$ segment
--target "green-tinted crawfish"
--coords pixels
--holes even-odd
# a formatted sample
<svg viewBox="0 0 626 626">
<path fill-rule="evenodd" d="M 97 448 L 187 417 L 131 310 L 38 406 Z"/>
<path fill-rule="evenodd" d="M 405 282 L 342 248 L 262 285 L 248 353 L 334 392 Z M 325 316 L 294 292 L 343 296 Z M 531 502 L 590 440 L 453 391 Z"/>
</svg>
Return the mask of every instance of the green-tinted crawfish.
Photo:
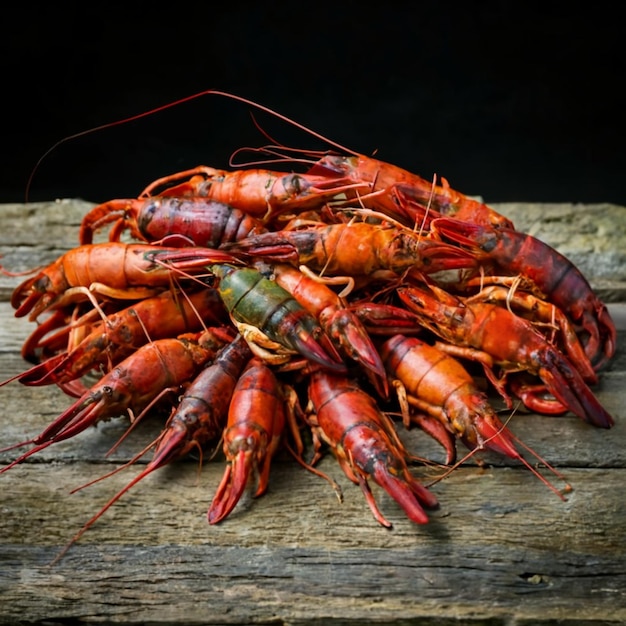
<svg viewBox="0 0 626 626">
<path fill-rule="evenodd" d="M 217 290 L 233 322 L 240 332 L 248 341 L 252 350 L 262 358 L 271 359 L 269 355 L 274 350 L 291 353 L 297 353 L 328 369 L 338 372 L 345 372 L 346 367 L 337 351 L 312 314 L 307 311 L 291 294 L 273 280 L 265 276 L 255 268 L 220 263 L 208 265 L 209 271 L 218 278 Z"/>
</svg>

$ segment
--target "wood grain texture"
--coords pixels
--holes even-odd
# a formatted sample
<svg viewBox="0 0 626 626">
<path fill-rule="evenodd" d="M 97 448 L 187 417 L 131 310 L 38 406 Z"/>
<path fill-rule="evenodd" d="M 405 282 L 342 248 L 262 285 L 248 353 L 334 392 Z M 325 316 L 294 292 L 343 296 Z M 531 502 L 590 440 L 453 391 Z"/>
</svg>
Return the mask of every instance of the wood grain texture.
<svg viewBox="0 0 626 626">
<path fill-rule="evenodd" d="M 519 463 L 488 454 L 482 468 L 473 459 L 432 486 L 441 504 L 424 527 L 412 524 L 390 497 L 373 487 L 385 515 L 395 524 L 391 531 L 376 524 L 358 487 L 350 483 L 330 456 L 319 466 L 341 483 L 345 502 L 339 503 L 329 485 L 281 453 L 273 465 L 269 490 L 263 497 L 242 503 L 224 523 L 210 527 L 205 514 L 224 467 L 220 457 L 201 465 L 192 458 L 155 472 L 124 495 L 55 565 L 49 565 L 76 531 L 141 469 L 135 465 L 75 493 L 70 491 L 125 463 L 157 435 L 162 424 L 157 418 L 139 425 L 110 457 L 106 453 L 126 430 L 125 418 L 115 419 L 51 447 L 0 476 L 0 623 L 231 624 L 350 625 L 364 623 L 406 625 L 614 625 L 626 622 L 626 506 L 622 492 L 626 479 L 626 350 L 626 324 L 622 322 L 617 355 L 594 391 L 617 422 L 611 430 L 594 429 L 571 415 L 555 418 L 517 413 L 510 426 L 522 441 L 560 471 L 573 489 L 564 502 Z M 23 270 L 49 261 L 76 244 L 78 224 L 90 203 L 66 201 L 39 205 L 0 205 L 2 266 Z M 41 431 L 70 401 L 57 388 L 24 386 L 12 382 L 1 388 L 0 448 L 24 441 Z M 8 298 L 21 277 L 0 276 L 0 380 L 16 375 L 26 367 L 18 351 L 33 325 L 14 317 Z M 441 451 L 418 430 L 400 433 L 414 452 L 441 462 Z M 445 468 L 416 466 L 414 474 L 427 483 L 440 477 Z M 540 471 L 560 489 L 564 483 L 541 465 Z M 0 452 L 0 464 L 16 458 L 17 450 Z M 624 320 L 622 304 L 611 306 L 617 320 Z"/>
</svg>

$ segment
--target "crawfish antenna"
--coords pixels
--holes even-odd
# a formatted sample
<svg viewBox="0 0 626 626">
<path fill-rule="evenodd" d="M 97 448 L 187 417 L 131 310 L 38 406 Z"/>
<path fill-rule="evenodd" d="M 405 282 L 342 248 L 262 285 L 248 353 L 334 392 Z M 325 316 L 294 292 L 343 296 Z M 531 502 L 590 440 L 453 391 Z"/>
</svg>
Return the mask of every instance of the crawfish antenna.
<svg viewBox="0 0 626 626">
<path fill-rule="evenodd" d="M 25 202 L 28 203 L 28 196 L 34 176 L 44 159 L 57 148 L 61 145 L 70 141 L 93 133 L 120 125 L 132 122 L 137 120 L 168 109 L 203 95 L 211 91 L 197 94 L 175 101 L 166 104 L 138 114 L 112 122 L 110 122 L 75 133 L 65 137 L 55 143 L 42 154 L 35 164 L 26 184 L 25 197 Z"/>
<path fill-rule="evenodd" d="M 179 99 L 140 113 L 115 121 L 96 126 L 67 136 L 58 141 L 45 151 L 35 164 L 26 184 L 25 197 L 25 203 L 28 203 L 28 196 L 34 176 L 44 159 L 59 146 L 70 141 L 99 131 L 135 121 L 208 95 L 215 95 L 225 97 L 243 103 L 275 117 L 305 132 L 335 148 L 355 155 L 353 151 L 337 143 L 309 128 L 270 108 L 241 96 L 217 90 L 208 89 Z"/>
</svg>

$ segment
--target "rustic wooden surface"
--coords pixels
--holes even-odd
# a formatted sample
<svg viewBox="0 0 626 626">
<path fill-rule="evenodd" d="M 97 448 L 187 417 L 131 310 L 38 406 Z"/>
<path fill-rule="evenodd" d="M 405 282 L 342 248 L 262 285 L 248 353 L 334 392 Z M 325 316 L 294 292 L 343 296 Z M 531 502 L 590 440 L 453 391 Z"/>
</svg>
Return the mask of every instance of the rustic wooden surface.
<svg viewBox="0 0 626 626">
<path fill-rule="evenodd" d="M 340 505 L 328 485 L 282 455 L 274 463 L 268 494 L 245 504 L 220 525 L 208 526 L 205 512 L 224 468 L 220 459 L 199 467 L 194 459 L 159 470 L 127 493 L 52 567 L 50 563 L 76 531 L 139 470 L 133 467 L 71 495 L 71 490 L 126 462 L 159 431 L 159 423 L 144 423 L 110 457 L 104 456 L 126 427 L 123 419 L 108 422 L 54 446 L 0 476 L 0 623 L 227 624 L 383 624 L 593 625 L 626 623 L 626 506 L 622 492 L 626 479 L 626 350 L 626 320 L 623 276 L 595 276 L 605 266 L 587 258 L 591 281 L 609 300 L 620 330 L 617 356 L 594 391 L 617 421 L 613 430 L 596 429 L 569 415 L 557 418 L 517 414 L 510 427 L 526 443 L 562 472 L 574 489 L 564 502 L 519 464 L 488 454 L 489 467 L 480 469 L 472 460 L 432 487 L 442 504 L 425 527 L 412 524 L 389 497 L 375 489 L 383 510 L 395 526 L 389 531 L 375 523 L 358 487 L 349 483 L 331 457 L 320 465 L 343 485 L 345 501 Z M 78 225 L 89 204 L 68 201 L 36 205 L 0 205 L 2 265 L 11 270 L 27 269 L 55 259 L 60 252 L 75 245 Z M 69 402 L 57 388 L 30 388 L 13 382 L 1 388 L 0 448 L 38 434 Z M 33 325 L 15 317 L 7 298 L 22 278 L 0 276 L 0 381 L 21 372 L 26 366 L 18 351 Z M 440 451 L 419 431 L 401 434 L 417 453 L 441 460 Z M 416 468 L 416 474 L 425 481 L 438 475 L 441 469 Z M 565 208 L 542 206 L 539 223 Z M 0 453 L 2 465 L 15 458 L 16 450 Z M 537 206 L 513 207 L 529 216 Z M 576 229 L 576 219 L 563 228 Z"/>
</svg>

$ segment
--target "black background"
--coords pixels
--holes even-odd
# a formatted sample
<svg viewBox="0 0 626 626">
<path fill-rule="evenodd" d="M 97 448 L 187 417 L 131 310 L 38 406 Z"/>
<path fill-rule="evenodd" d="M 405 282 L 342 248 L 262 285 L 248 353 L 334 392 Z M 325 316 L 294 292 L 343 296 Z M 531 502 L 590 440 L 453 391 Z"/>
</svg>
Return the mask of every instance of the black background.
<svg viewBox="0 0 626 626">
<path fill-rule="evenodd" d="M 616 10 L 598 3 L 576 8 L 569 2 L 536 3 L 487 1 L 458 3 L 382 2 L 367 7 L 363 2 L 309 3 L 188 3 L 105 5 L 95 3 L 23 5 L 3 24 L 1 65 L 3 84 L 1 202 L 77 197 L 93 201 L 135 196 L 154 178 L 200 164 L 227 168 L 231 152 L 242 145 L 263 145 L 266 141 L 253 124 L 249 107 L 218 96 L 205 96 L 150 116 L 63 141 L 90 128 L 120 120 L 209 89 L 231 92 L 272 108 L 354 150 L 392 162 L 429 178 L 438 173 L 463 193 L 482 196 L 486 201 L 613 202 L 626 206 L 624 95 L 625 63 L 623 21 Z M 255 119 L 279 141 L 306 148 L 320 147 L 311 137 L 257 113 Z"/>
</svg>

